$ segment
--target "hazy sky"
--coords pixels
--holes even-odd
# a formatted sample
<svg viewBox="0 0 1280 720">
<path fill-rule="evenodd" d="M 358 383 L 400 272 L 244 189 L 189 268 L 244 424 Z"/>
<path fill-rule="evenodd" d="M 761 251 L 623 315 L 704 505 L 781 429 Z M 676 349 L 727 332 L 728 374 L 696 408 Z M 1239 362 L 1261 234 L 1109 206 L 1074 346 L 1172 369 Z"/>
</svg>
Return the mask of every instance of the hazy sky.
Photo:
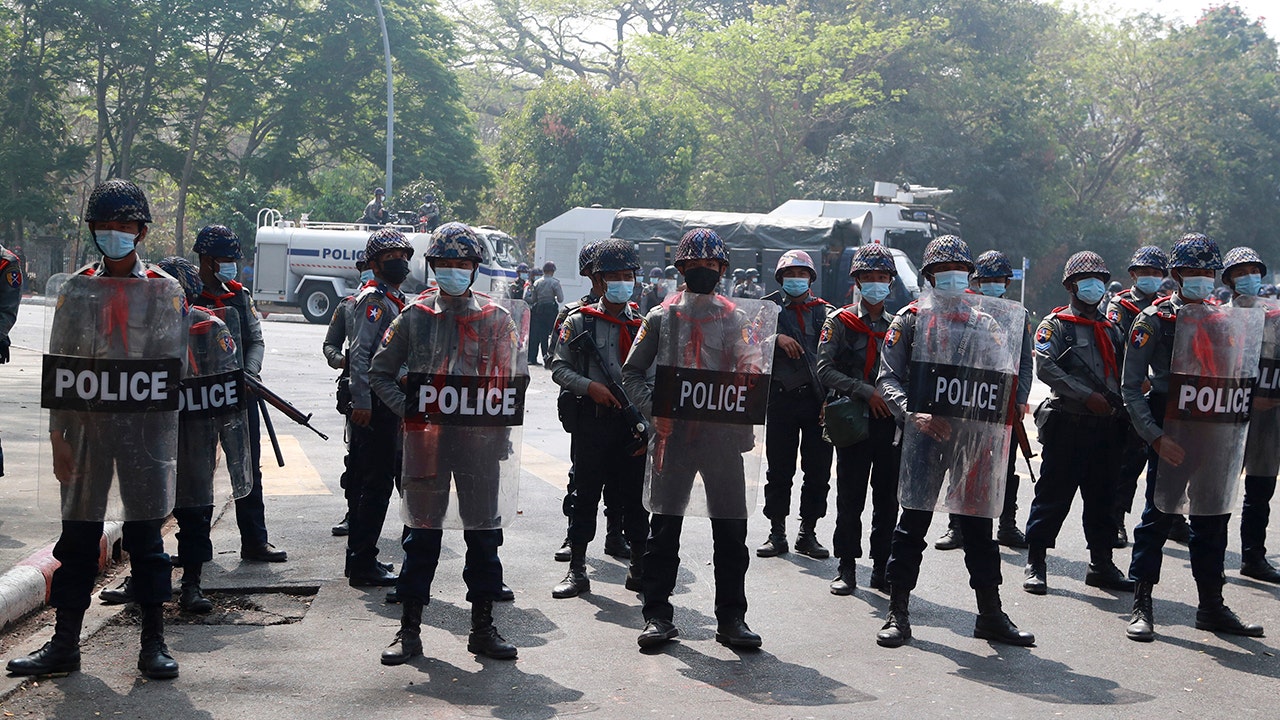
<svg viewBox="0 0 1280 720">
<path fill-rule="evenodd" d="M 1096 12 L 1103 12 L 1113 9 L 1124 15 L 1148 12 L 1178 19 L 1188 24 L 1192 23 L 1202 15 L 1204 8 L 1228 4 L 1238 6 L 1250 19 L 1264 19 L 1264 26 L 1271 37 L 1278 38 L 1277 31 L 1280 27 L 1280 5 L 1274 0 L 1238 0 L 1234 3 L 1227 0 L 1064 0 L 1063 4 L 1067 6 L 1087 7 Z"/>
</svg>

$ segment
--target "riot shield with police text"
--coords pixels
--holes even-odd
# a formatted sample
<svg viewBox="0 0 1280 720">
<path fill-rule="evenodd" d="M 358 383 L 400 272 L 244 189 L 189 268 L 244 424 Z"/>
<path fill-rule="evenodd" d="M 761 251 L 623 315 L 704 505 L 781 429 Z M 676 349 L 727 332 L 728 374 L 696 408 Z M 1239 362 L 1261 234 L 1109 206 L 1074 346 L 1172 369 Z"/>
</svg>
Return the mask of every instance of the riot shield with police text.
<svg viewBox="0 0 1280 720">
<path fill-rule="evenodd" d="M 175 507 L 197 507 L 215 504 L 215 477 L 222 475 L 234 499 L 246 496 L 252 489 L 246 390 L 234 337 L 223 319 L 236 313 L 225 308 L 193 309 L 189 315 L 188 345 L 184 372 L 179 394 L 179 427 Z"/>
<path fill-rule="evenodd" d="M 1189 304 L 1178 310 L 1163 428 L 1164 437 L 1180 446 L 1186 455 L 1177 466 L 1162 457 L 1157 468 L 1153 502 L 1161 512 L 1196 515 L 1220 515 L 1230 513 L 1240 493 L 1245 440 L 1248 430 L 1250 404 L 1257 376 L 1266 315 L 1261 308 L 1221 307 L 1203 304 Z"/>
<path fill-rule="evenodd" d="M 41 471 L 39 501 L 45 508 L 57 508 L 63 521 L 146 520 L 166 517 L 174 504 L 178 434 L 179 385 L 187 346 L 187 327 L 181 290 L 174 279 L 110 278 L 76 275 L 63 285 L 49 329 L 49 348 L 43 362 L 40 405 L 47 410 L 52 452 L 52 472 Z"/>
<path fill-rule="evenodd" d="M 998 517 L 1003 506 L 1011 430 L 1010 420 L 1016 386 L 1020 350 L 1027 316 L 1020 303 L 969 293 L 954 298 L 927 291 L 919 300 L 909 374 L 907 413 L 902 440 L 902 458 L 899 482 L 899 501 L 904 508 L 992 518 Z"/>
<path fill-rule="evenodd" d="M 1244 466 L 1246 475 L 1252 475 L 1273 478 L 1280 472 L 1280 300 L 1263 298 L 1252 298 L 1253 306 L 1263 308 L 1265 316 L 1257 380 L 1253 394 L 1246 445 Z"/>
<path fill-rule="evenodd" d="M 665 305 L 662 317 L 652 400 L 654 432 L 650 442 L 643 495 L 645 507 L 653 513 L 726 519 L 747 518 L 754 511 L 762 472 L 763 433 L 779 308 L 774 302 L 682 292 Z"/>
<path fill-rule="evenodd" d="M 518 512 L 518 492 L 525 394 L 528 381 L 527 354 L 520 350 L 520 338 L 528 336 L 528 306 L 523 301 L 494 299 L 477 293 L 468 298 L 454 298 L 438 293 L 410 305 L 387 332 L 413 332 L 407 367 L 401 486 L 403 522 L 413 528 L 481 530 L 497 529 L 509 525 Z"/>
</svg>

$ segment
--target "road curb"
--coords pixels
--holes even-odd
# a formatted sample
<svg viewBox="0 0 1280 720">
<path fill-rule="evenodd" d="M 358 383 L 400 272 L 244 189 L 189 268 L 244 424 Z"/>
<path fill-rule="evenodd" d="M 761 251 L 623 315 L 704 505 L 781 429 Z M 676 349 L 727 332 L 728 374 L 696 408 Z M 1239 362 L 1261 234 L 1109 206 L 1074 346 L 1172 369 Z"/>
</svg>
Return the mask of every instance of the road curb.
<svg viewBox="0 0 1280 720">
<path fill-rule="evenodd" d="M 32 612 L 41 608 L 46 604 L 50 592 L 53 572 L 61 565 L 53 556 L 54 543 L 51 543 L 19 562 L 12 568 L 0 576 L 0 629 L 4 629 Z M 121 540 L 122 522 L 106 522 L 100 540 L 99 573 L 111 563 L 113 546 Z"/>
</svg>

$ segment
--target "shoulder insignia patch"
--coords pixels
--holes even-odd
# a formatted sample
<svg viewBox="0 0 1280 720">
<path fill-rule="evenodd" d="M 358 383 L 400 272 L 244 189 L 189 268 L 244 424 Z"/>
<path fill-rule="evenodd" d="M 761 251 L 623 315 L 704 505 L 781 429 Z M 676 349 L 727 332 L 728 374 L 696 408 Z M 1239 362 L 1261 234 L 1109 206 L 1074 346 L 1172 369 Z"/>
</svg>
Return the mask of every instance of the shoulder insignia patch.
<svg viewBox="0 0 1280 720">
<path fill-rule="evenodd" d="M 1152 336 L 1151 330 L 1144 324 L 1139 325 L 1137 324 L 1132 328 L 1131 337 L 1131 345 L 1135 348 L 1142 348 L 1149 342 Z"/>
<path fill-rule="evenodd" d="M 229 331 L 224 331 L 219 334 L 218 341 L 220 346 L 225 353 L 230 354 L 235 352 L 236 348 L 235 343 Z"/>
<path fill-rule="evenodd" d="M 366 319 L 371 323 L 375 323 L 379 322 L 383 314 L 383 308 L 375 304 L 370 304 L 366 310 Z"/>
<path fill-rule="evenodd" d="M 392 323 L 386 330 L 383 335 L 380 342 L 381 347 L 387 347 L 393 338 L 396 331 L 396 323 Z"/>
<path fill-rule="evenodd" d="M 6 284 L 15 289 L 21 288 L 22 282 L 22 275 L 19 269 L 14 268 L 9 270 L 5 273 L 4 280 Z"/>
<path fill-rule="evenodd" d="M 561 325 L 559 332 L 559 342 L 566 344 L 569 342 L 572 337 L 572 329 L 571 324 L 567 318 Z"/>
<path fill-rule="evenodd" d="M 832 333 L 832 327 L 828 324 L 824 324 L 820 335 L 819 342 L 821 343 L 825 343 L 830 341 Z"/>
<path fill-rule="evenodd" d="M 1038 351 L 1044 351 L 1048 350 L 1053 336 L 1053 330 L 1047 325 L 1042 325 L 1037 330 L 1035 337 L 1035 349 Z"/>
<path fill-rule="evenodd" d="M 633 346 L 643 340 L 647 333 L 649 325 L 647 317 L 642 320 L 640 327 L 633 342 Z"/>
<path fill-rule="evenodd" d="M 1118 308 L 1109 308 L 1107 314 L 1107 320 L 1112 323 L 1118 323 L 1120 319 L 1120 314 Z"/>
<path fill-rule="evenodd" d="M 901 329 L 895 325 L 891 325 L 886 334 L 884 342 L 884 348 L 894 347 L 901 338 Z"/>
</svg>

